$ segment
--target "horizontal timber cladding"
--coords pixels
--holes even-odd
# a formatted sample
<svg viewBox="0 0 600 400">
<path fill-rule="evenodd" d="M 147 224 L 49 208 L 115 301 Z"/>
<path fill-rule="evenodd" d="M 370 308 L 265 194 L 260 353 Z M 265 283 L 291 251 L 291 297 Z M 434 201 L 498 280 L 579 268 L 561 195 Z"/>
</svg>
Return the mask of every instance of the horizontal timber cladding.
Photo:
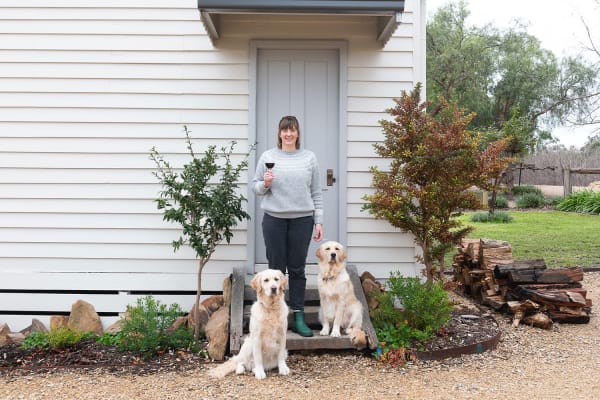
<svg viewBox="0 0 600 400">
<path fill-rule="evenodd" d="M 92 302 L 101 314 L 105 327 L 140 296 L 150 293 L 167 302 L 179 302 L 185 310 L 194 299 L 198 261 L 189 247 L 174 252 L 170 241 L 178 239 L 179 227 L 163 221 L 154 201 L 160 189 L 149 153 L 154 145 L 176 169 L 189 160 L 184 140 L 183 124 L 191 131 L 196 152 L 237 141 L 232 161 L 241 162 L 253 140 L 250 129 L 253 95 L 250 85 L 250 41 L 256 38 L 305 41 L 335 40 L 347 42 L 345 93 L 347 97 L 344 132 L 347 144 L 345 235 L 343 239 L 359 272 L 368 271 L 385 280 L 393 269 L 416 275 L 413 238 L 360 210 L 364 193 L 370 193 L 369 166 L 387 167 L 387 162 L 375 156 L 372 144 L 383 138 L 378 121 L 387 116 L 384 110 L 393 106 L 393 99 L 425 77 L 416 67 L 420 47 L 419 25 L 425 21 L 415 8 L 419 2 L 347 2 L 375 7 L 375 3 L 407 3 L 401 23 L 383 49 L 374 39 L 379 18 L 354 15 L 222 15 L 223 34 L 216 48 L 203 28 L 197 0 L 7 0 L 0 3 L 0 245 L 0 323 L 8 322 L 13 330 L 23 329 L 37 316 L 47 325 L 49 313 L 67 313 L 76 297 Z M 221 244 L 203 272 L 203 289 L 209 293 L 221 292 L 223 282 L 235 267 L 253 268 L 253 260 L 247 260 L 248 226 L 254 221 L 244 221 L 235 227 L 231 244 Z M 248 174 L 241 176 L 240 192 L 248 196 Z"/>
</svg>

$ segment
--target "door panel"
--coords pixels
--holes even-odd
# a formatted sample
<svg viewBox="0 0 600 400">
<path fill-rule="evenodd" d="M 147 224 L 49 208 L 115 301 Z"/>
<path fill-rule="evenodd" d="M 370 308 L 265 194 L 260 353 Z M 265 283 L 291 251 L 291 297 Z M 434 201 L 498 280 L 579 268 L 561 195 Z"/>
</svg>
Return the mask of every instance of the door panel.
<svg viewBox="0 0 600 400">
<path fill-rule="evenodd" d="M 321 183 L 324 197 L 324 239 L 339 240 L 339 209 L 340 195 L 337 183 L 327 186 L 327 169 L 332 170 L 335 177 L 339 173 L 339 54 L 337 50 L 259 50 L 257 70 L 257 154 L 276 146 L 278 121 L 285 115 L 294 115 L 299 119 L 301 135 L 301 147 L 313 151 L 316 155 L 319 163 Z M 263 213 L 260 207 L 260 197 L 257 196 L 254 223 L 256 264 L 267 264 L 261 225 Z M 318 244 L 312 240 L 307 259 L 307 263 L 316 263 L 315 252 Z"/>
</svg>

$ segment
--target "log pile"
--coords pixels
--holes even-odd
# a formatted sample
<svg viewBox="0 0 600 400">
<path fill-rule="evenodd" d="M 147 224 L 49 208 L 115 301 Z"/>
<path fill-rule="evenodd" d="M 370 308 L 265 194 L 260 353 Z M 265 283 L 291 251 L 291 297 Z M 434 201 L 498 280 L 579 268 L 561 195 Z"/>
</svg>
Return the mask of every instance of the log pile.
<svg viewBox="0 0 600 400">
<path fill-rule="evenodd" d="M 463 239 L 453 262 L 454 279 L 462 288 L 465 293 L 481 303 L 502 312 L 510 312 L 513 316 L 513 325 L 517 326 L 521 322 L 549 330 L 553 322 L 566 323 L 589 323 L 592 303 L 586 297 L 587 291 L 582 287 L 583 271 L 580 267 L 553 269 L 548 269 L 543 259 L 523 261 L 515 261 L 512 256 L 512 251 L 509 242 L 490 239 Z"/>
</svg>

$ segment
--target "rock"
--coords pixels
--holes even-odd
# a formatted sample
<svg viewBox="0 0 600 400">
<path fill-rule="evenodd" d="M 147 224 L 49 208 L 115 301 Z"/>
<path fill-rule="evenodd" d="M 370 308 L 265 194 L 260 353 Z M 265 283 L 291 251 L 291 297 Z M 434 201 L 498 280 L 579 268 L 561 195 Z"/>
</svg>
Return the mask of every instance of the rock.
<svg viewBox="0 0 600 400">
<path fill-rule="evenodd" d="M 367 278 L 362 281 L 362 285 L 365 296 L 369 309 L 373 309 L 378 308 L 379 302 L 377 298 L 382 292 L 381 288 L 376 282 L 372 280 Z"/>
<path fill-rule="evenodd" d="M 204 331 L 211 315 L 207 309 L 203 304 L 200 304 L 199 309 L 199 325 L 200 331 Z M 194 330 L 197 322 L 196 319 L 195 308 L 195 304 L 191 311 L 189 312 L 187 320 L 188 326 Z"/>
<path fill-rule="evenodd" d="M 203 301 L 201 303 L 202 306 L 204 306 L 208 313 L 209 317 L 220 308 L 223 306 L 224 302 L 224 296 L 222 295 L 214 295 L 207 298 Z"/>
<path fill-rule="evenodd" d="M 229 337 L 229 311 L 225 308 L 221 308 L 211 316 L 206 326 L 205 332 L 209 343 L 207 348 L 209 356 L 213 359 L 219 361 L 223 360 L 224 358 Z"/>
<path fill-rule="evenodd" d="M 0 325 L 0 346 L 3 346 L 9 343 L 10 343 L 10 338 L 9 340 L 8 336 L 11 332 L 11 331 L 7 323 L 4 323 Z"/>
<path fill-rule="evenodd" d="M 170 334 L 171 334 L 177 330 L 180 326 L 185 325 L 188 321 L 188 316 L 181 316 L 176 319 L 171 325 L 171 326 L 166 329 L 165 333 Z"/>
<path fill-rule="evenodd" d="M 115 334 L 121 332 L 122 326 L 122 321 L 123 320 L 119 319 L 108 327 L 105 331 L 105 333 Z"/>
<path fill-rule="evenodd" d="M 54 315 L 50 317 L 50 330 L 55 330 L 62 327 L 66 327 L 68 325 L 69 317 L 70 316 L 62 315 Z"/>
<path fill-rule="evenodd" d="M 229 276 L 224 279 L 222 287 L 223 289 L 223 298 L 224 300 L 223 305 L 226 309 L 230 309 L 232 293 L 232 284 L 231 279 Z"/>
<path fill-rule="evenodd" d="M 360 281 L 362 282 L 367 279 L 369 279 L 374 282 L 377 282 L 375 277 L 368 271 L 364 271 L 361 275 L 360 277 Z"/>
<path fill-rule="evenodd" d="M 35 332 L 43 332 L 47 333 L 49 331 L 48 330 L 44 324 L 40 321 L 36 318 L 32 319 L 32 324 L 26 328 L 20 331 L 23 335 L 28 336 L 32 333 Z"/>
<path fill-rule="evenodd" d="M 7 334 L 8 342 L 9 343 L 13 343 L 18 344 L 22 343 L 25 339 L 27 337 L 23 334 L 19 332 L 15 333 L 11 333 Z"/>
<path fill-rule="evenodd" d="M 72 305 L 71 312 L 67 326 L 73 330 L 81 332 L 92 332 L 96 334 L 102 334 L 102 326 L 100 318 L 91 304 L 81 300 L 79 300 Z"/>
</svg>

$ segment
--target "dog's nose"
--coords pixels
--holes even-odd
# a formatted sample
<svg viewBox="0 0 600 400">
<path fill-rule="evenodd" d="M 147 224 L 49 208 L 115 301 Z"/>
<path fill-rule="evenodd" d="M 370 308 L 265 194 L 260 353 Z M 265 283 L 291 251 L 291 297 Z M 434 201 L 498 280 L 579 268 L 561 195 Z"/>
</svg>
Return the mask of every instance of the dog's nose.
<svg viewBox="0 0 600 400">
<path fill-rule="evenodd" d="M 336 253 L 331 253 L 331 259 L 336 259 Z"/>
<path fill-rule="evenodd" d="M 273 286 L 272 288 L 271 286 L 271 294 L 276 294 L 277 292 L 277 287 Z"/>
</svg>

